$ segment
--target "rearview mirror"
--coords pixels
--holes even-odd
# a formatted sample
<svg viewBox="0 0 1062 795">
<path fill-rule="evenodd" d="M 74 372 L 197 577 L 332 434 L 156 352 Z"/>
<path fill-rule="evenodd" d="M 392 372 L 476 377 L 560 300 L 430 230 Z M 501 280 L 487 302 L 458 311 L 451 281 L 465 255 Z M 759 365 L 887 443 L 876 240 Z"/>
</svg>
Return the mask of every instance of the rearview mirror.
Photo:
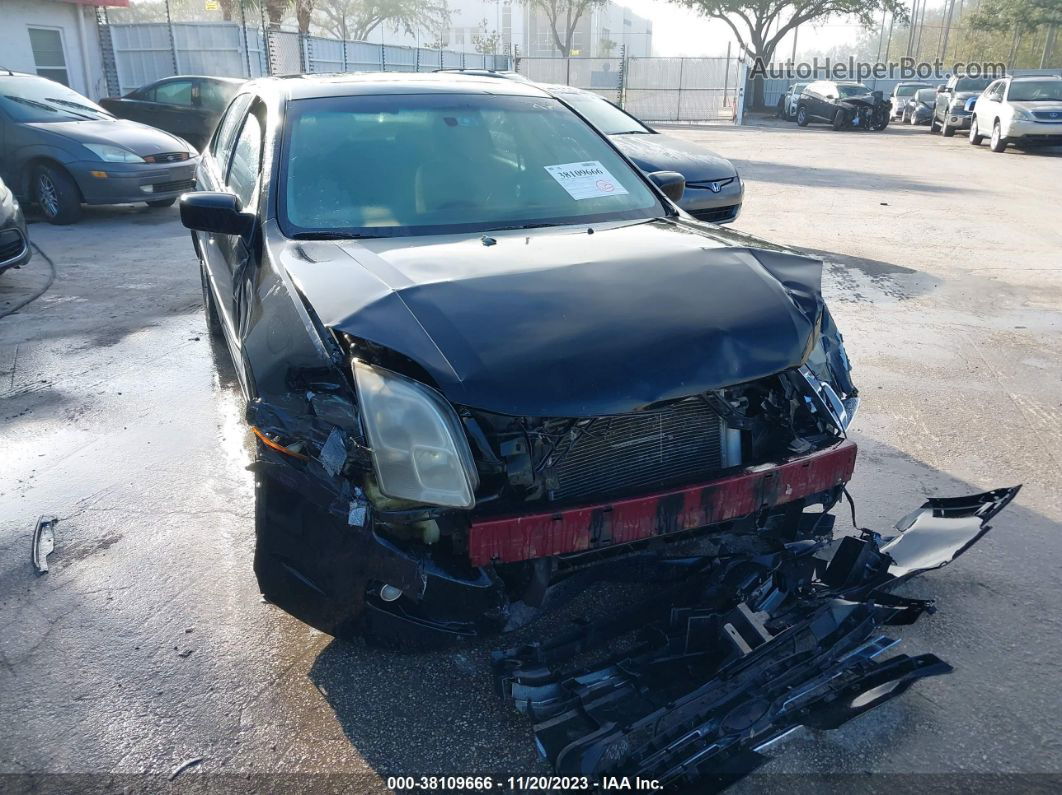
<svg viewBox="0 0 1062 795">
<path fill-rule="evenodd" d="M 222 192 L 188 192 L 180 197 L 180 213 L 182 224 L 192 230 L 218 234 L 235 235 L 243 235 L 249 232 L 254 222 L 254 215 L 241 212 L 240 201 L 234 194 Z"/>
<path fill-rule="evenodd" d="M 684 193 L 685 185 L 685 179 L 683 175 L 677 172 L 671 171 L 659 171 L 648 174 L 649 179 L 654 182 L 667 197 L 677 204 L 680 201 Z"/>
</svg>

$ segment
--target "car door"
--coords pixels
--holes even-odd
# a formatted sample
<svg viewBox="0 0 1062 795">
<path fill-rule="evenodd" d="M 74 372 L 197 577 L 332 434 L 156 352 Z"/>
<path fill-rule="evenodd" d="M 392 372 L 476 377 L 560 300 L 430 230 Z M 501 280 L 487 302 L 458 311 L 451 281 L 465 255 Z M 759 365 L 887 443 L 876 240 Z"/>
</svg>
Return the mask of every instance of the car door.
<svg viewBox="0 0 1062 795">
<path fill-rule="evenodd" d="M 816 98 L 813 114 L 816 119 L 827 121 L 832 121 L 833 112 L 832 107 L 832 98 L 836 97 L 837 91 L 835 84 L 831 83 L 821 83 L 820 90 Z"/>
<path fill-rule="evenodd" d="M 239 347 L 232 310 L 233 289 L 230 262 L 233 243 L 227 236 L 195 231 L 197 245 L 203 264 L 207 286 L 213 296 L 221 324 L 235 361 Z M 206 152 L 198 173 L 197 189 L 207 191 L 227 191 L 226 181 L 234 147 L 248 108 L 252 100 L 252 94 L 243 94 L 234 99 L 224 114 Z"/>
<path fill-rule="evenodd" d="M 195 134 L 197 114 L 195 107 L 198 80 L 192 79 L 175 79 L 160 83 L 155 90 L 155 103 L 148 115 L 154 119 L 144 119 L 147 123 L 183 138 Z"/>
<path fill-rule="evenodd" d="M 224 188 L 238 198 L 242 212 L 256 212 L 261 172 L 264 131 L 264 107 L 253 103 L 244 118 L 232 149 Z M 224 262 L 230 290 L 219 298 L 225 304 L 230 320 L 234 343 L 239 346 L 244 336 L 246 317 L 244 310 L 249 304 L 250 292 L 253 288 L 253 275 L 250 271 L 253 266 L 252 250 L 248 238 L 240 235 L 219 235 L 218 250 Z"/>
<path fill-rule="evenodd" d="M 816 111 L 821 83 L 816 82 L 809 85 L 804 91 L 800 101 L 806 109 L 809 119 L 815 118 Z"/>
</svg>

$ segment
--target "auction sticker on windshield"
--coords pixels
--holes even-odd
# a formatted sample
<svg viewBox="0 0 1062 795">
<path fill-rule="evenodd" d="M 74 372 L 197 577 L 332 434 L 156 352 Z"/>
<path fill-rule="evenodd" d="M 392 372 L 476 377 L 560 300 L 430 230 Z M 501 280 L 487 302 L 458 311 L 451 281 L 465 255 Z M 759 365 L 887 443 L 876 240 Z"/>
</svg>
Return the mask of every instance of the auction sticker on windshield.
<svg viewBox="0 0 1062 795">
<path fill-rule="evenodd" d="M 546 171 L 576 200 L 595 198 L 606 196 L 627 194 L 628 192 L 598 160 L 589 162 L 573 163 L 545 166 Z"/>
</svg>

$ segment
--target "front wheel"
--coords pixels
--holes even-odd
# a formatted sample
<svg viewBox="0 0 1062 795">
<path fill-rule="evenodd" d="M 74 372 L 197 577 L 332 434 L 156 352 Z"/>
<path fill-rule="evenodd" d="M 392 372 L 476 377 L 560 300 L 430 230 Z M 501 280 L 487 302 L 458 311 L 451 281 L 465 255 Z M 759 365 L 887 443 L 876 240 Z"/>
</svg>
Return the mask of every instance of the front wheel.
<svg viewBox="0 0 1062 795">
<path fill-rule="evenodd" d="M 936 133 L 940 131 L 940 127 L 934 114 L 931 118 L 929 130 L 931 134 Z"/>
<path fill-rule="evenodd" d="M 975 146 L 979 146 L 982 143 L 984 136 L 980 135 L 978 131 L 978 125 L 976 117 L 971 119 L 971 125 L 969 135 L 969 143 Z"/>
<path fill-rule="evenodd" d="M 796 115 L 796 122 L 798 126 L 805 127 L 807 126 L 809 120 L 807 111 L 805 106 L 799 106 Z"/>
<path fill-rule="evenodd" d="M 998 153 L 1004 152 L 1007 146 L 1007 140 L 1002 136 L 1000 124 L 997 119 L 994 125 L 990 140 L 990 147 L 991 151 Z"/>
<path fill-rule="evenodd" d="M 49 165 L 41 165 L 35 170 L 33 178 L 33 196 L 46 220 L 54 225 L 67 225 L 77 222 L 82 215 L 79 191 L 75 182 L 65 170 Z"/>
<path fill-rule="evenodd" d="M 947 118 L 945 118 L 941 130 L 943 137 L 952 137 L 955 135 L 956 129 L 952 126 L 948 122 Z"/>
<path fill-rule="evenodd" d="M 846 125 L 846 120 L 844 112 L 839 108 L 835 113 L 833 118 L 832 125 L 833 130 L 840 131 Z"/>
<path fill-rule="evenodd" d="M 164 208 L 173 206 L 176 201 L 176 197 L 168 199 L 150 201 L 146 202 L 147 206 L 154 208 Z"/>
</svg>

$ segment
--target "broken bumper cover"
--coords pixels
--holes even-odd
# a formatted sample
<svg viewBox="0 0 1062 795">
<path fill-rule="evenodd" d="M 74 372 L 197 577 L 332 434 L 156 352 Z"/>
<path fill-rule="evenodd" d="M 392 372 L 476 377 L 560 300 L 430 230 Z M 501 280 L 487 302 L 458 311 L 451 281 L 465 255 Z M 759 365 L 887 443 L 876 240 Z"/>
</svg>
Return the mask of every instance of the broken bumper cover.
<svg viewBox="0 0 1062 795">
<path fill-rule="evenodd" d="M 499 692 L 533 720 L 538 748 L 559 774 L 590 776 L 623 775 L 654 779 L 664 786 L 682 788 L 697 783 L 699 791 L 724 786 L 764 764 L 770 747 L 799 727 L 831 729 L 901 694 L 919 679 L 951 672 L 951 667 L 931 654 L 878 659 L 896 642 L 877 632 L 881 626 L 909 624 L 931 609 L 931 602 L 893 595 L 891 589 L 909 577 L 948 564 L 988 531 L 987 522 L 1013 499 L 1019 486 L 956 499 L 932 499 L 897 525 L 901 534 L 886 540 L 871 532 L 833 542 L 797 542 L 774 554 L 705 561 L 704 568 L 664 599 L 658 594 L 641 606 L 550 640 L 494 654 L 493 663 Z M 635 640 L 625 653 L 608 653 L 607 648 L 626 636 Z M 574 656 L 595 661 L 574 668 Z"/>
<path fill-rule="evenodd" d="M 853 473 L 857 447 L 853 442 L 843 441 L 829 448 L 766 468 L 755 468 L 715 481 L 597 505 L 512 517 L 479 520 L 472 523 L 469 533 L 469 558 L 473 565 L 481 566 L 496 562 L 511 562 L 583 551 L 603 546 L 628 543 L 657 535 L 706 527 L 753 514 L 826 491 L 846 483 Z"/>
</svg>

